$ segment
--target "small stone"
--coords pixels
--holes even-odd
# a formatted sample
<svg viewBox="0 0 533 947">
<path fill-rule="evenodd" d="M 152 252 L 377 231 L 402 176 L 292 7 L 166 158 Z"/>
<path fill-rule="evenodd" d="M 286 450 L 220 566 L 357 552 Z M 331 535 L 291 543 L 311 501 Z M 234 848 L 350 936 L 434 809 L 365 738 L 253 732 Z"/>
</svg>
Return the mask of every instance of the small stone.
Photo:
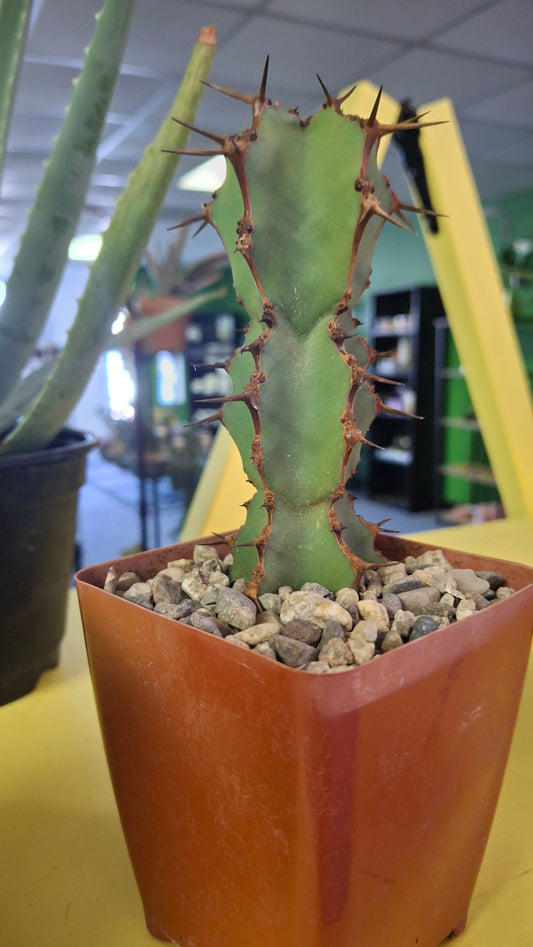
<svg viewBox="0 0 533 947">
<path fill-rule="evenodd" d="M 373 643 L 377 641 L 379 629 L 378 624 L 375 620 L 369 619 L 358 621 L 350 633 L 349 639 L 358 639 Z"/>
<path fill-rule="evenodd" d="M 205 593 L 202 596 L 200 600 L 200 606 L 205 607 L 210 607 L 216 605 L 216 600 L 217 592 L 215 587 L 209 587 Z"/>
<path fill-rule="evenodd" d="M 246 578 L 237 578 L 233 583 L 231 587 L 235 591 L 245 594 L 245 591 L 248 584 Z"/>
<path fill-rule="evenodd" d="M 274 622 L 278 625 L 278 629 L 281 629 L 281 622 L 280 618 L 279 613 L 271 610 L 267 610 L 257 613 L 256 620 L 255 624 L 270 623 Z"/>
<path fill-rule="evenodd" d="M 449 571 L 452 567 L 441 549 L 436 549 L 434 550 L 428 550 L 416 558 L 417 568 L 424 568 L 427 566 L 437 565 L 442 566 L 445 571 Z"/>
<path fill-rule="evenodd" d="M 169 577 L 175 581 L 180 583 L 183 578 L 191 569 L 186 570 L 178 566 L 171 565 L 166 567 L 157 574 L 164 575 Z"/>
<path fill-rule="evenodd" d="M 440 601 L 431 603 L 418 607 L 413 607 L 413 613 L 418 616 L 429 615 L 435 617 L 446 617 L 449 621 L 455 617 L 455 606 L 441 600 Z"/>
<path fill-rule="evenodd" d="M 354 663 L 354 659 L 353 654 L 349 646 L 343 639 L 337 638 L 332 638 L 320 649 L 320 659 L 327 662 L 330 667 L 342 665 L 346 665 Z"/>
<path fill-rule="evenodd" d="M 391 631 L 397 632 L 404 640 L 408 638 L 414 624 L 415 618 L 414 613 L 408 610 L 399 610 L 395 615 L 391 625 Z"/>
<path fill-rule="evenodd" d="M 412 574 L 418 567 L 417 559 L 412 556 L 406 556 L 404 560 L 404 564 L 406 569 L 407 574 Z"/>
<path fill-rule="evenodd" d="M 475 572 L 476 576 L 487 581 L 491 590 L 495 591 L 503 585 L 505 580 L 503 576 L 496 572 L 488 570 L 481 570 Z"/>
<path fill-rule="evenodd" d="M 330 669 L 330 665 L 326 661 L 318 660 L 309 663 L 302 668 L 306 672 L 314 674 L 322 674 L 327 673 Z"/>
<path fill-rule="evenodd" d="M 450 575 L 455 581 L 460 592 L 467 594 L 484 594 L 490 587 L 488 581 L 478 577 L 472 569 L 452 569 Z"/>
<path fill-rule="evenodd" d="M 222 587 L 218 588 L 217 593 L 216 612 L 217 616 L 230 625 L 241 630 L 248 628 L 255 623 L 257 611 L 255 604 L 251 599 L 233 588 Z"/>
<path fill-rule="evenodd" d="M 119 577 L 114 567 L 112 566 L 107 570 L 106 578 L 104 584 L 104 591 L 109 592 L 113 594 L 116 591 Z M 137 582 L 139 577 L 136 577 Z"/>
<path fill-rule="evenodd" d="M 262 623 L 264 624 L 254 625 L 237 632 L 236 635 L 240 640 L 253 647 L 270 639 L 275 635 L 280 633 L 280 625 L 277 623 Z"/>
<path fill-rule="evenodd" d="M 461 599 L 449 592 L 445 592 L 447 593 L 442 594 L 440 601 L 441 604 L 445 604 L 452 607 L 455 607 L 456 602 Z"/>
<path fill-rule="evenodd" d="M 247 650 L 250 650 L 250 645 L 241 639 L 240 639 L 238 634 L 230 634 L 225 637 L 225 641 L 238 646 Z"/>
<path fill-rule="evenodd" d="M 181 588 L 186 595 L 193 600 L 199 602 L 204 594 L 210 589 L 209 584 L 204 579 L 200 572 L 196 571 L 189 572 L 191 573 L 186 574 L 182 581 Z"/>
<path fill-rule="evenodd" d="M 220 573 L 224 572 L 222 562 L 218 557 L 213 559 L 213 557 L 202 561 L 198 564 L 198 568 L 203 574 L 215 572 Z"/>
<path fill-rule="evenodd" d="M 353 669 L 353 664 L 352 666 L 346 665 L 338 665 L 340 666 L 328 667 L 328 674 L 332 674 L 343 673 L 347 672 Z"/>
<path fill-rule="evenodd" d="M 319 583 L 313 582 L 305 582 L 301 587 L 301 591 L 310 592 L 314 592 L 326 598 L 334 598 L 333 594 L 328 588 L 324 586 Z"/>
<path fill-rule="evenodd" d="M 162 571 L 154 577 L 152 588 L 152 594 L 155 604 L 162 602 L 176 604 L 180 602 L 183 597 L 181 582 L 177 582 L 170 576 L 166 572 Z"/>
<path fill-rule="evenodd" d="M 381 602 L 375 601 L 367 600 L 358 602 L 358 609 L 360 617 L 364 620 L 371 620 L 376 622 L 379 631 L 388 631 L 390 624 L 389 616 L 385 607 Z"/>
<path fill-rule="evenodd" d="M 318 625 L 311 621 L 300 619 L 294 619 L 283 626 L 283 634 L 287 637 L 294 638 L 305 642 L 313 646 L 317 645 L 321 638 L 322 630 Z"/>
<path fill-rule="evenodd" d="M 130 586 L 124 593 L 124 599 L 145 608 L 152 610 L 154 606 L 153 603 L 151 591 L 151 582 L 137 582 Z"/>
<path fill-rule="evenodd" d="M 369 568 L 363 575 L 362 581 L 360 584 L 360 588 L 367 592 L 373 591 L 377 597 L 382 592 L 383 584 L 378 572 Z"/>
<path fill-rule="evenodd" d="M 271 660 L 277 661 L 276 653 L 272 647 L 270 641 L 266 642 L 261 642 L 253 648 L 254 652 L 255 652 Z"/>
<path fill-rule="evenodd" d="M 351 653 L 353 662 L 358 666 L 368 663 L 375 656 L 375 645 L 372 641 L 367 641 L 362 638 L 355 636 L 357 637 L 350 637 L 347 643 Z"/>
<path fill-rule="evenodd" d="M 476 574 L 473 569 L 452 569 L 449 576 L 454 579 L 460 592 L 464 592 L 467 595 L 473 594 L 476 595 L 481 595 L 489 590 L 490 586 L 486 579 L 481 579 Z"/>
<path fill-rule="evenodd" d="M 402 580 L 407 575 L 407 571 L 405 563 L 395 563 L 383 566 L 378 569 L 378 573 L 381 579 L 383 586 Z"/>
<path fill-rule="evenodd" d="M 167 562 L 167 569 L 175 567 L 182 569 L 185 574 L 191 571 L 193 566 L 193 560 L 191 559 L 179 558 L 181 559 L 171 560 Z"/>
<path fill-rule="evenodd" d="M 282 603 L 292 594 L 294 590 L 291 586 L 286 585 L 279 588 L 278 593 L 282 601 Z"/>
<path fill-rule="evenodd" d="M 462 619 L 470 616 L 475 613 L 476 609 L 476 605 L 474 601 L 470 599 L 464 599 L 459 602 L 457 606 L 456 613 L 456 621 L 460 621 Z"/>
<path fill-rule="evenodd" d="M 198 564 L 203 563 L 218 557 L 216 551 L 212 545 L 198 544 L 194 547 L 193 554 L 193 563 Z"/>
<path fill-rule="evenodd" d="M 281 597 L 279 594 L 271 593 L 265 593 L 259 596 L 259 601 L 262 607 L 267 611 L 271 611 L 275 612 L 279 615 L 281 608 Z"/>
<path fill-rule="evenodd" d="M 191 613 L 186 619 L 185 623 L 190 626 L 206 632 L 217 637 L 223 637 L 222 631 L 216 621 L 210 616 L 198 610 Z"/>
<path fill-rule="evenodd" d="M 334 600 L 349 613 L 353 617 L 358 617 L 357 606 L 359 596 L 358 592 L 352 588 L 342 587 L 337 593 Z"/>
<path fill-rule="evenodd" d="M 141 581 L 137 573 L 133 571 L 126 571 L 119 576 L 117 582 L 116 591 L 120 591 L 124 592 L 128 590 L 132 585 L 137 583 Z"/>
<path fill-rule="evenodd" d="M 234 559 L 233 554 L 229 551 L 222 560 L 222 564 L 224 571 L 228 573 L 232 567 L 234 563 Z"/>
<path fill-rule="evenodd" d="M 409 591 L 418 589 L 422 584 L 420 580 L 412 576 L 408 576 L 395 582 L 387 584 L 383 588 L 383 594 L 393 594 L 398 595 Z"/>
<path fill-rule="evenodd" d="M 387 593 L 382 596 L 381 602 L 386 609 L 389 617 L 392 620 L 397 611 L 403 607 L 399 596 L 393 593 Z"/>
<path fill-rule="evenodd" d="M 391 628 L 385 636 L 381 644 L 381 650 L 383 653 L 387 653 L 403 645 L 403 638 L 398 632 L 398 631 Z"/>
<path fill-rule="evenodd" d="M 311 620 L 323 628 L 332 619 L 338 621 L 346 630 L 350 630 L 352 626 L 352 616 L 336 602 L 324 598 L 318 593 L 295 591 L 283 602 L 280 615 L 283 625 L 295 618 L 303 618 Z"/>
<path fill-rule="evenodd" d="M 327 642 L 333 638 L 338 638 L 344 640 L 344 628 L 340 623 L 334 620 L 329 620 L 322 631 L 320 641 L 318 646 L 320 651 Z"/>
<path fill-rule="evenodd" d="M 301 641 L 285 637 L 284 635 L 278 634 L 271 639 L 275 651 L 280 661 L 286 665 L 295 668 L 305 665 L 319 657 L 317 649 Z"/>
<path fill-rule="evenodd" d="M 185 597 L 180 603 L 176 604 L 162 602 L 157 604 L 154 609 L 154 611 L 174 620 L 182 621 L 196 610 L 196 603 Z"/>
<path fill-rule="evenodd" d="M 425 586 L 420 588 L 404 592 L 399 594 L 403 609 L 412 610 L 432 602 L 438 601 L 440 597 L 440 593 L 435 587 Z"/>
<path fill-rule="evenodd" d="M 222 586 L 229 587 L 230 583 L 229 575 L 219 570 L 214 570 L 204 573 L 203 566 L 199 573 L 204 581 L 212 588 L 217 588 Z"/>
<path fill-rule="evenodd" d="M 504 600 L 510 597 L 515 594 L 515 590 L 513 588 L 505 586 L 501 586 L 496 591 L 496 600 Z"/>
<path fill-rule="evenodd" d="M 409 641 L 413 641 L 429 634 L 438 629 L 440 623 L 436 619 L 429 615 L 418 616 L 415 621 L 409 637 Z"/>
<path fill-rule="evenodd" d="M 490 607 L 491 602 L 487 599 L 485 595 L 471 595 L 471 600 L 475 602 L 477 612 Z"/>
</svg>

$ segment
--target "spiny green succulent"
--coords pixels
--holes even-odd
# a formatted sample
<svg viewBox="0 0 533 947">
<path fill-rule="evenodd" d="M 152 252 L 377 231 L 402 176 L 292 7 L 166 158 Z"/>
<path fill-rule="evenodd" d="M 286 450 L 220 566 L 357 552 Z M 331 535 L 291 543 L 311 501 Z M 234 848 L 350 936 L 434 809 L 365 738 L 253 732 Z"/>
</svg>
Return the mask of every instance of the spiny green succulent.
<svg viewBox="0 0 533 947">
<path fill-rule="evenodd" d="M 398 130 L 421 127 L 416 120 L 385 126 L 378 121 L 379 94 L 368 119 L 342 114 L 344 97 L 335 99 L 321 82 L 327 100 L 314 116 L 303 120 L 295 109 L 286 110 L 266 97 L 267 62 L 258 94 L 250 97 L 215 85 L 211 87 L 252 106 L 251 126 L 239 134 L 221 137 L 194 129 L 217 143 L 217 149 L 196 149 L 193 154 L 225 154 L 227 167 L 226 180 L 196 220 L 215 226 L 230 258 L 237 295 L 249 314 L 250 323 L 245 342 L 226 365 L 232 380 L 232 393 L 223 399 L 215 417 L 221 419 L 238 446 L 246 475 L 257 490 L 248 507 L 245 524 L 233 540 L 233 578 L 246 577 L 251 597 L 287 584 L 297 588 L 310 579 L 333 589 L 354 584 L 367 564 L 377 561 L 373 542 L 380 529 L 356 514 L 346 484 L 355 471 L 370 423 L 379 412 L 393 413 L 375 391 L 371 367 L 378 354 L 356 332 L 358 324 L 351 310 L 369 283 L 372 253 L 382 227 L 387 220 L 405 227 L 404 210 L 423 210 L 402 204 L 378 169 L 376 154 L 381 138 Z"/>
</svg>

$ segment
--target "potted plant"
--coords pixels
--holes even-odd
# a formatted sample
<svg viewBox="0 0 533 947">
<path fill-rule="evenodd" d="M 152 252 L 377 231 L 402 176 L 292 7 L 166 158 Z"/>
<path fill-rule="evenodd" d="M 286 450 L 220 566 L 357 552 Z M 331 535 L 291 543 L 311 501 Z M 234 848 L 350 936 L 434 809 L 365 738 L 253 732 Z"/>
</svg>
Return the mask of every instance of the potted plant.
<svg viewBox="0 0 533 947">
<path fill-rule="evenodd" d="M 370 422 L 384 406 L 374 392 L 372 364 L 377 355 L 358 333 L 350 310 L 368 282 L 372 250 L 384 221 L 404 223 L 405 210 L 377 169 L 378 141 L 399 128 L 379 123 L 377 102 L 368 119 L 343 115 L 341 101 L 325 90 L 324 106 L 309 120 L 268 101 L 265 72 L 258 96 L 228 92 L 251 105 L 252 123 L 241 135 L 212 138 L 228 162 L 226 181 L 199 218 L 216 226 L 230 256 L 237 293 L 251 317 L 246 341 L 228 365 L 234 387 L 216 412 L 238 444 L 246 473 L 256 489 L 241 530 L 233 534 L 170 547 L 82 570 L 77 581 L 91 672 L 114 789 L 149 929 L 159 939 L 193 947 L 334 947 L 434 947 L 463 928 L 501 784 L 530 645 L 533 570 L 397 539 L 355 514 L 345 485 L 357 464 Z M 439 600 L 432 632 L 385 649 L 390 617 L 375 585 L 399 565 L 407 588 L 426 583 L 428 563 L 436 563 L 449 598 Z M 502 571 L 510 588 L 498 604 L 480 603 L 462 621 L 449 622 L 465 595 L 453 583 L 453 569 L 470 571 L 475 588 L 490 589 L 489 575 Z M 369 604 L 375 615 L 374 641 L 381 637 L 380 656 L 356 661 L 354 652 L 366 641 Z M 318 637 L 292 661 L 293 622 Z M 323 655 L 335 637 L 354 658 L 310 660 L 311 650 Z M 219 578 L 230 548 L 232 589 Z M 125 571 L 131 591 L 110 595 Z M 269 623 L 267 648 L 252 644 Z M 244 619 L 227 608 L 241 607 Z"/>
<path fill-rule="evenodd" d="M 1 565 L 4 593 L 3 631 L 0 637 L 0 704 L 30 691 L 43 670 L 56 664 L 63 627 L 65 601 L 73 560 L 76 496 L 84 477 L 85 455 L 95 441 L 86 435 L 65 428 L 68 417 L 83 392 L 98 359 L 109 342 L 111 321 L 127 296 L 179 157 L 160 154 L 164 144 L 179 148 L 189 131 L 171 120 L 173 115 L 193 120 L 214 53 L 215 31 L 211 27 L 202 33 L 169 116 L 146 151 L 120 199 L 91 272 L 62 353 L 35 368 L 37 342 L 68 257 L 68 250 L 85 198 L 99 140 L 122 59 L 136 0 L 106 0 L 51 158 L 47 164 L 8 282 L 0 317 L 0 498 L 2 523 Z M 0 153 L 3 149 L 23 57 L 31 0 L 0 0 Z"/>
</svg>

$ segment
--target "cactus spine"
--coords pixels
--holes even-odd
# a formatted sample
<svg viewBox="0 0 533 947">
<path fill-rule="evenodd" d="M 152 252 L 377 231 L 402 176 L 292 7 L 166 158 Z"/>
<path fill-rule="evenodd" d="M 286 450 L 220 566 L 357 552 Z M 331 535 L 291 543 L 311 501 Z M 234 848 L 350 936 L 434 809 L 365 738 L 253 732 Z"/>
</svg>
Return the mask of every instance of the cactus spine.
<svg viewBox="0 0 533 947">
<path fill-rule="evenodd" d="M 244 525 L 233 540 L 234 578 L 246 576 L 251 597 L 288 583 L 298 589 L 304 581 L 315 580 L 333 590 L 354 584 L 363 569 L 377 558 L 373 542 L 380 529 L 356 514 L 345 484 L 356 469 L 370 423 L 380 411 L 389 411 L 374 389 L 371 367 L 377 353 L 359 335 L 351 310 L 369 282 L 371 255 L 385 220 L 404 226 L 403 210 L 419 210 L 401 204 L 377 168 L 376 154 L 380 139 L 400 128 L 419 128 L 417 121 L 383 127 L 377 119 L 379 96 L 367 120 L 342 114 L 342 99 L 333 98 L 321 82 L 327 101 L 311 119 L 302 120 L 296 110 L 287 111 L 266 97 L 266 66 L 258 95 L 250 97 L 214 86 L 219 90 L 251 105 L 252 125 L 240 134 L 222 138 L 202 132 L 218 144 L 217 150 L 195 151 L 199 154 L 224 153 L 228 167 L 225 182 L 197 219 L 216 227 L 232 263 L 235 288 L 251 319 L 245 342 L 226 366 L 232 380 L 232 393 L 222 400 L 216 415 L 228 429 L 240 451 L 246 475 L 256 488 Z"/>
</svg>

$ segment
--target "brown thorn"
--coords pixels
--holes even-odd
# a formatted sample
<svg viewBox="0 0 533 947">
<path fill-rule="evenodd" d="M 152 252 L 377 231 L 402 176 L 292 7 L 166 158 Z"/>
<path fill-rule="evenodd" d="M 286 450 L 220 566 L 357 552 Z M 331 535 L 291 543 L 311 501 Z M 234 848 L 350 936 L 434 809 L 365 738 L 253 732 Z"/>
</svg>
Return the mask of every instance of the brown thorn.
<svg viewBox="0 0 533 947">
<path fill-rule="evenodd" d="M 430 122 L 412 121 L 399 122 L 395 124 L 387 125 L 381 125 L 379 131 L 380 137 L 390 134 L 394 134 L 398 131 L 408 131 L 420 129 L 448 123 L 448 120 L 442 120 Z"/>
<path fill-rule="evenodd" d="M 323 91 L 326 98 L 326 103 L 324 107 L 329 108 L 337 108 L 337 100 L 332 96 L 318 73 L 316 73 L 316 77 Z"/>
<path fill-rule="evenodd" d="M 205 149 L 162 149 L 162 153 L 165 153 L 179 155 L 185 155 L 203 157 L 209 157 L 221 155 L 225 155 L 226 154 L 225 150 Z"/>
<path fill-rule="evenodd" d="M 201 129 L 191 124 L 181 120 L 177 118 L 172 117 L 172 120 L 183 127 L 187 128 L 187 129 L 211 140 L 217 142 L 221 145 L 223 145 L 226 139 L 222 136 L 217 135 Z"/>
<path fill-rule="evenodd" d="M 357 84 L 354 84 L 345 94 L 337 98 L 337 102 L 339 106 L 340 106 L 350 97 L 357 87 Z"/>
<path fill-rule="evenodd" d="M 198 426 L 202 424 L 210 423 L 223 420 L 223 412 L 224 411 L 220 410 L 211 415 L 193 422 L 189 422 L 183 426 L 187 428 L 191 427 Z"/>
<path fill-rule="evenodd" d="M 251 96 L 219 85 L 215 83 L 204 80 L 200 80 L 202 84 L 223 94 L 252 106 L 254 102 L 255 96 Z"/>
<path fill-rule="evenodd" d="M 376 121 L 383 90 L 383 86 L 380 86 L 370 115 L 367 121 L 367 126 L 373 127 Z"/>
<path fill-rule="evenodd" d="M 370 209 L 370 213 L 376 215 L 400 228 L 400 229 L 410 231 L 412 228 L 406 225 L 399 220 L 397 220 L 391 215 L 384 211 L 381 207 L 377 201 Z"/>
<path fill-rule="evenodd" d="M 258 101 L 262 103 L 266 102 L 266 88 L 268 75 L 269 63 L 269 56 L 267 54 L 261 80 L 260 87 L 257 97 Z"/>
<path fill-rule="evenodd" d="M 422 206 L 418 207 L 414 205 L 410 205 L 400 201 L 398 201 L 398 208 L 413 213 L 422 214 L 427 216 L 440 217 L 445 217 L 448 215 L 441 214 L 432 210 L 426 208 Z"/>
</svg>

